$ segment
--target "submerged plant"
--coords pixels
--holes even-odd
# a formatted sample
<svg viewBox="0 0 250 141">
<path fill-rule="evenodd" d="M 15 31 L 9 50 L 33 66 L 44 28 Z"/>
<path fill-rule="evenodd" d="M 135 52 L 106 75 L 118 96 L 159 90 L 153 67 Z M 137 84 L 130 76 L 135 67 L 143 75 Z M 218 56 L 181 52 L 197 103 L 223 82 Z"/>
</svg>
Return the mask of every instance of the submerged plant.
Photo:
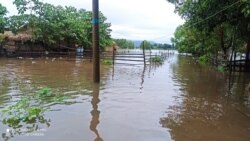
<svg viewBox="0 0 250 141">
<path fill-rule="evenodd" d="M 52 92 L 50 88 L 44 87 L 46 88 L 43 88 L 36 93 L 37 96 L 40 97 L 51 97 L 52 96 Z"/>
<path fill-rule="evenodd" d="M 66 102 L 64 100 L 69 99 L 69 97 L 64 95 L 61 95 L 53 94 L 51 89 L 46 87 L 44 88 L 43 88 L 37 92 L 35 96 L 36 100 L 40 102 L 40 104 L 50 103 L 53 104 L 62 104 Z"/>
<path fill-rule="evenodd" d="M 15 104 L 10 106 L 3 110 L 2 109 L 3 123 L 8 125 L 9 126 L 14 128 L 18 128 L 22 125 L 19 124 L 22 122 L 28 122 L 37 121 L 35 120 L 42 116 L 45 110 L 46 109 L 40 106 L 31 105 L 30 99 L 26 98 L 28 97 L 23 97 Z"/>
<path fill-rule="evenodd" d="M 62 95 L 53 94 L 51 89 L 46 87 L 45 87 L 36 92 L 35 95 L 28 95 L 24 96 L 18 100 L 15 104 L 9 106 L 0 111 L 1 118 L 2 123 L 10 127 L 11 132 L 7 131 L 6 133 L 2 133 L 2 139 L 7 140 L 15 135 L 19 134 L 24 134 L 30 132 L 35 131 L 39 128 L 40 124 L 46 124 L 48 128 L 50 124 L 50 120 L 45 118 L 44 116 L 44 112 L 48 110 L 52 105 L 59 104 L 68 104 L 65 100 L 70 98 L 68 96 Z M 22 131 L 21 127 L 22 128 L 27 128 L 27 131 Z"/>
<path fill-rule="evenodd" d="M 150 61 L 154 63 L 163 64 L 164 60 L 163 57 L 159 56 L 155 56 L 155 57 L 150 58 Z"/>
<path fill-rule="evenodd" d="M 48 107 L 48 106 L 45 108 L 41 101 L 42 101 L 46 98 L 51 97 L 53 96 L 52 92 L 50 88 L 45 87 L 45 88 L 40 89 L 34 96 L 25 96 L 21 98 L 18 102 L 13 105 L 9 106 L 1 111 L 1 114 L 3 118 L 2 122 L 10 127 L 14 128 L 18 128 L 22 126 L 22 123 L 33 123 L 37 121 L 40 121 L 40 119 L 44 119 L 43 116 L 44 112 L 51 107 Z"/>
<path fill-rule="evenodd" d="M 114 62 L 110 59 L 104 59 L 103 62 L 105 65 L 112 65 L 113 63 Z"/>
</svg>

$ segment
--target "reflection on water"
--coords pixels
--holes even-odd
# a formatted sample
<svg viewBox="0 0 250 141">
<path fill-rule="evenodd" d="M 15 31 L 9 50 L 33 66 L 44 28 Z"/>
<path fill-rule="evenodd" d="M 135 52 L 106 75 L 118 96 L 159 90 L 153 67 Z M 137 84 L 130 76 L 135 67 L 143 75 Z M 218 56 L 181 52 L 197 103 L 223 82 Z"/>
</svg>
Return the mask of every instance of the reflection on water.
<svg viewBox="0 0 250 141">
<path fill-rule="evenodd" d="M 143 69 L 141 76 L 141 85 L 140 89 L 143 89 L 144 78 L 145 76 L 146 66 L 144 64 Z"/>
<path fill-rule="evenodd" d="M 103 139 L 101 138 L 97 129 L 98 123 L 99 125 L 99 121 L 100 111 L 98 109 L 98 104 L 100 101 L 99 97 L 99 93 L 100 85 L 98 84 L 93 84 L 93 89 L 92 98 L 91 102 L 93 110 L 91 112 L 92 118 L 90 124 L 90 130 L 94 132 L 96 136 L 96 139 L 93 141 L 103 141 Z"/>
<path fill-rule="evenodd" d="M 245 141 L 250 140 L 250 111 L 249 98 L 245 98 L 241 95 L 247 95 L 245 90 L 238 86 L 237 85 L 245 86 L 245 82 L 241 83 L 237 82 L 230 95 L 227 90 L 228 86 L 227 81 L 225 76 L 214 71 L 213 69 L 193 63 L 192 58 L 180 57 L 178 63 L 173 64 L 172 67 L 174 75 L 173 79 L 179 87 L 180 95 L 176 97 L 176 104 L 170 106 L 166 114 L 167 115 L 159 120 L 163 127 L 169 128 L 173 140 L 180 141 L 184 140 L 189 141 L 201 141 L 199 140 L 208 141 L 214 140 L 225 141 Z M 246 78 L 243 76 L 238 79 Z"/>
<path fill-rule="evenodd" d="M 17 60 L 13 59 L 0 59 L 0 110 L 6 109 L 11 105 L 15 105 L 23 97 L 28 97 L 30 106 L 35 105 L 39 107 L 47 109 L 45 114 L 41 115 L 34 120 L 30 121 L 23 121 L 15 123 L 15 121 L 10 121 L 13 119 L 11 113 L 9 118 L 6 114 L 1 116 L 1 123 L 5 120 L 9 122 L 0 126 L 0 130 L 2 135 L 2 139 L 7 140 L 11 138 L 21 140 L 19 137 L 36 136 L 40 137 L 41 133 L 40 130 L 47 130 L 52 122 L 53 125 L 53 119 L 48 117 L 48 113 L 59 111 L 65 108 L 58 105 L 65 105 L 65 106 L 84 102 L 92 93 L 92 82 L 91 83 L 92 64 L 87 61 L 77 59 L 76 61 L 72 60 L 64 60 L 60 59 L 56 60 L 48 59 Z M 100 90 L 93 89 L 95 91 L 93 94 L 93 121 L 98 120 L 96 109 L 97 104 L 95 101 L 98 97 L 97 93 Z M 46 87 L 50 87 L 53 92 L 46 97 L 37 97 L 38 90 Z M 27 109 L 18 108 L 12 109 L 7 109 L 16 113 L 20 113 L 26 115 L 24 110 Z M 105 79 L 104 73 L 107 74 L 108 67 L 103 66 L 101 76 Z"/>
</svg>

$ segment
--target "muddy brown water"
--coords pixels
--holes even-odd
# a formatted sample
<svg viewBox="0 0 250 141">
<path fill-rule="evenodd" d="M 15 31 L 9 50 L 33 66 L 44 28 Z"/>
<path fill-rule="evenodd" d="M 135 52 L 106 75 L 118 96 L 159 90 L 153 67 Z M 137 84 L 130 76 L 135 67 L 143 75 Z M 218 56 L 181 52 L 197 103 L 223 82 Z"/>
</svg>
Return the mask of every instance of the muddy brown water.
<svg viewBox="0 0 250 141">
<path fill-rule="evenodd" d="M 0 110 L 14 104 L 23 96 L 30 96 L 43 87 L 47 87 L 51 88 L 52 92 L 58 95 L 66 95 L 68 97 L 65 103 L 55 103 L 43 102 L 46 104 L 51 104 L 51 109 L 46 111 L 43 116 L 46 122 L 22 123 L 22 127 L 14 129 L 5 124 L 0 123 L 1 140 L 26 141 L 58 141 L 132 141 L 212 141 L 250 141 L 250 95 L 246 88 L 250 80 L 249 74 L 234 74 L 238 77 L 233 77 L 233 83 L 229 91 L 228 84 L 229 80 L 227 76 L 217 72 L 213 68 L 199 65 L 193 61 L 191 57 L 174 55 L 167 58 L 164 64 L 159 66 L 148 66 L 145 68 L 141 65 L 115 65 L 114 67 L 105 65 L 101 65 L 101 81 L 100 85 L 92 84 L 92 65 L 90 61 L 59 59 L 53 60 L 52 58 L 46 59 L 0 59 Z"/>
</svg>

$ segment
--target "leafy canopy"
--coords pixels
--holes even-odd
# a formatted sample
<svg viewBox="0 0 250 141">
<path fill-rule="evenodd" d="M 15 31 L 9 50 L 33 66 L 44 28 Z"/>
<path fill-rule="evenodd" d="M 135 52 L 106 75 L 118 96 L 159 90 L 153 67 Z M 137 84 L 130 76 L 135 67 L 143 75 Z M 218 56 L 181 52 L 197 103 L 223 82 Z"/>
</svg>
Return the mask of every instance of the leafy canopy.
<svg viewBox="0 0 250 141">
<path fill-rule="evenodd" d="M 84 9 L 76 9 L 75 7 L 67 6 L 55 6 L 51 4 L 42 2 L 38 0 L 14 0 L 13 4 L 16 6 L 19 14 L 12 16 L 8 18 L 7 27 L 16 34 L 24 25 L 28 25 L 28 29 L 32 31 L 32 42 L 40 42 L 47 46 L 60 45 L 61 43 L 66 44 L 70 47 L 72 45 L 76 45 L 82 46 L 85 48 L 91 48 L 92 36 L 92 26 L 91 22 L 92 16 L 92 12 Z M 100 15 L 100 45 L 102 49 L 112 43 L 111 36 L 110 37 L 111 30 L 110 28 L 111 24 L 106 22 L 106 17 L 100 12 L 99 17 Z"/>
</svg>

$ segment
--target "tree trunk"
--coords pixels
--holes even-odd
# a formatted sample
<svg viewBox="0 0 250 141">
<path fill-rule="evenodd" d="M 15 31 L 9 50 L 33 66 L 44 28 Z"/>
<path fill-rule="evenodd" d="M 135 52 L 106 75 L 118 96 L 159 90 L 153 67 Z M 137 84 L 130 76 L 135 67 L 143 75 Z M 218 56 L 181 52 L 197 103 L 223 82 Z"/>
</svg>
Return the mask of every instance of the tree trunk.
<svg viewBox="0 0 250 141">
<path fill-rule="evenodd" d="M 220 44 L 221 48 L 223 52 L 223 59 L 226 60 L 227 58 L 227 49 L 225 48 L 224 37 L 224 32 L 223 27 L 221 27 L 219 32 Z"/>
</svg>

